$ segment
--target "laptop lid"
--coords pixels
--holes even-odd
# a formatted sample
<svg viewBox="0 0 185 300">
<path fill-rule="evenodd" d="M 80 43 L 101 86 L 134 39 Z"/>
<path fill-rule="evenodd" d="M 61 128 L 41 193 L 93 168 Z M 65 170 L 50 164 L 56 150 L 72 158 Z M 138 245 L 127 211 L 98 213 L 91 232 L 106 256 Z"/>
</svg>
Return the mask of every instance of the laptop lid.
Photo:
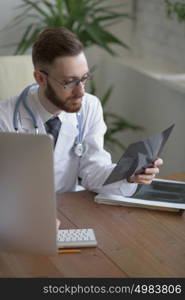
<svg viewBox="0 0 185 300">
<path fill-rule="evenodd" d="M 44 135 L 38 135 L 26 133 L 0 133 L 0 250 L 5 251 L 30 253 L 51 255 L 57 253 L 56 228 L 56 201 L 54 185 L 53 154 L 53 142 L 50 136 Z"/>
</svg>

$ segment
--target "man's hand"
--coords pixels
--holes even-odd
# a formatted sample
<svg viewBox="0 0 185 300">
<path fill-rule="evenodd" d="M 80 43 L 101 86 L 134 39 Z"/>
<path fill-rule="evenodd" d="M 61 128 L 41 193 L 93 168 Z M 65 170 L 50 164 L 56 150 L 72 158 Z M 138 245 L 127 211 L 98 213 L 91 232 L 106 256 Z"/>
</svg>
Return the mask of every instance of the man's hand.
<svg viewBox="0 0 185 300">
<path fill-rule="evenodd" d="M 60 224 L 60 220 L 58 219 L 56 219 L 56 228 L 58 231 Z"/>
<path fill-rule="evenodd" d="M 145 184 L 151 184 L 152 180 L 156 177 L 154 176 L 159 173 L 159 165 L 160 167 L 163 163 L 163 160 L 160 158 L 159 158 L 154 161 L 153 166 L 152 168 L 147 168 L 145 169 L 143 174 L 141 174 L 135 175 L 128 179 L 128 182 L 132 183 Z"/>
</svg>

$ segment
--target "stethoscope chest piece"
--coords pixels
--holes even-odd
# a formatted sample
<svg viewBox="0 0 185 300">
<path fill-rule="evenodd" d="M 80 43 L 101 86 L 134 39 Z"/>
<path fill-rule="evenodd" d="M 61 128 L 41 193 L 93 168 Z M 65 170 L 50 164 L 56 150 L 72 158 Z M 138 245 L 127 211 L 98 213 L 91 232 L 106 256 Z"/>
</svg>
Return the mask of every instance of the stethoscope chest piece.
<svg viewBox="0 0 185 300">
<path fill-rule="evenodd" d="M 83 144 L 81 143 L 76 143 L 74 146 L 74 153 L 79 157 L 81 157 L 83 153 Z"/>
</svg>

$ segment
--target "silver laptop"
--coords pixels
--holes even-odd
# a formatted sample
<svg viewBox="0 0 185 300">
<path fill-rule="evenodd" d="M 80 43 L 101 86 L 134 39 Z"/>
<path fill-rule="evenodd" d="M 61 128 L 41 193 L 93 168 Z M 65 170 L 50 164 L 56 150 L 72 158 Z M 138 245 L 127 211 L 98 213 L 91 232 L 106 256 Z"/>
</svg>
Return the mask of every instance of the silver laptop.
<svg viewBox="0 0 185 300">
<path fill-rule="evenodd" d="M 53 155 L 53 142 L 50 136 L 44 135 L 39 135 L 23 133 L 0 133 L 0 250 L 5 251 L 30 253 L 52 255 L 57 253 L 56 217 L 56 202 L 54 184 Z"/>
</svg>

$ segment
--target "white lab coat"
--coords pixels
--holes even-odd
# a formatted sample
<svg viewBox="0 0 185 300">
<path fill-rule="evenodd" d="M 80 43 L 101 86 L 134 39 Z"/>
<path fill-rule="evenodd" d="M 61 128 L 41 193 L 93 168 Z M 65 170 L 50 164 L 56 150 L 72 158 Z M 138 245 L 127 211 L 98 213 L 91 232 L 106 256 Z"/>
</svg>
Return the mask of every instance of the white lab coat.
<svg viewBox="0 0 185 300">
<path fill-rule="evenodd" d="M 120 195 L 131 196 L 135 191 L 137 187 L 137 184 L 129 183 L 125 181 L 121 181 L 104 186 L 102 185 L 111 172 L 115 165 L 112 163 L 110 154 L 103 149 L 103 139 L 106 129 L 103 119 L 102 107 L 98 98 L 85 92 L 80 113 L 82 122 L 83 144 L 85 149 L 82 157 L 75 156 L 73 149 L 75 139 L 79 132 L 77 128 L 78 123 L 75 113 L 67 113 L 63 111 L 59 116 L 62 123 L 55 148 L 54 153 L 55 187 L 57 193 L 62 193 L 68 191 L 75 191 L 77 187 L 78 177 L 81 178 L 81 183 L 84 188 L 99 193 L 112 193 Z M 38 99 L 38 87 L 34 86 L 30 90 L 27 97 L 27 104 L 36 117 L 39 133 L 46 134 L 44 123 L 51 116 L 41 105 Z M 17 96 L 8 100 L 0 101 L 0 131 L 14 131 L 13 122 L 12 122 Z M 20 132 L 34 132 L 33 121 L 27 111 L 21 106 L 19 110 L 19 115 L 18 124 Z"/>
</svg>

